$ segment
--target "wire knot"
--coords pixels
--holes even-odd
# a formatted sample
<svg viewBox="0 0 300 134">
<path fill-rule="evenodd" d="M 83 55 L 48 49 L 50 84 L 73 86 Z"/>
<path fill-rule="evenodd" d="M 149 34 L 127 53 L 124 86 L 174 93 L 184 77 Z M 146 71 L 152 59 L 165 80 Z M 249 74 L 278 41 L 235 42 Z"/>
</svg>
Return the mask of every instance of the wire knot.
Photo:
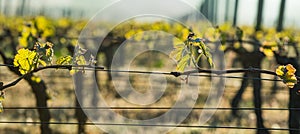
<svg viewBox="0 0 300 134">
<path fill-rule="evenodd" d="M 182 74 L 179 72 L 171 72 L 170 74 L 174 75 L 176 77 L 180 76 Z"/>
</svg>

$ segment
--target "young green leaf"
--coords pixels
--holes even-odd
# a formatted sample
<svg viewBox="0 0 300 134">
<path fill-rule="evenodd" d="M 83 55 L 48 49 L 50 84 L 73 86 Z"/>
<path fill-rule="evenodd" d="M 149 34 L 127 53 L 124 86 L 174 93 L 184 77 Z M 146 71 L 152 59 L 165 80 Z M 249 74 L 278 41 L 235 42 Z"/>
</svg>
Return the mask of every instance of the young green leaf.
<svg viewBox="0 0 300 134">
<path fill-rule="evenodd" d="M 70 56 L 68 55 L 63 57 L 62 57 L 57 60 L 56 63 L 56 64 L 61 65 L 71 65 L 72 63 L 72 59 L 74 59 Z"/>
<path fill-rule="evenodd" d="M 38 62 L 38 56 L 36 52 L 34 51 L 28 50 L 30 49 L 24 49 L 25 48 L 18 50 L 17 56 L 16 54 L 14 60 L 14 65 L 15 67 L 19 67 L 19 70 L 21 74 L 25 74 L 33 70 L 37 67 L 38 63 L 37 60 Z"/>
<path fill-rule="evenodd" d="M 44 61 L 40 59 L 39 58 L 38 63 L 41 64 L 43 66 L 47 66 L 47 63 Z"/>
<path fill-rule="evenodd" d="M 83 55 L 78 55 L 80 56 L 77 56 L 75 60 L 77 60 L 74 62 L 78 65 L 86 65 L 86 61 Z"/>
<path fill-rule="evenodd" d="M 170 53 L 170 57 L 174 58 L 176 61 L 179 61 L 182 57 L 184 50 L 184 46 L 185 48 L 184 44 L 180 44 L 182 45 L 177 45 L 175 46 L 175 50 L 174 50 Z"/>
<path fill-rule="evenodd" d="M 297 85 L 297 79 L 295 75 L 296 69 L 290 64 L 289 64 L 285 66 L 279 66 L 276 70 L 277 77 L 278 76 L 283 80 L 283 84 L 284 82 L 289 88 L 293 88 L 296 83 Z"/>
<path fill-rule="evenodd" d="M 188 62 L 190 59 L 191 58 L 190 55 L 186 54 L 186 55 L 182 57 L 182 58 L 177 65 L 177 66 L 176 70 L 178 71 L 182 71 L 180 72 L 184 71 L 185 68 L 188 64 Z"/>
</svg>

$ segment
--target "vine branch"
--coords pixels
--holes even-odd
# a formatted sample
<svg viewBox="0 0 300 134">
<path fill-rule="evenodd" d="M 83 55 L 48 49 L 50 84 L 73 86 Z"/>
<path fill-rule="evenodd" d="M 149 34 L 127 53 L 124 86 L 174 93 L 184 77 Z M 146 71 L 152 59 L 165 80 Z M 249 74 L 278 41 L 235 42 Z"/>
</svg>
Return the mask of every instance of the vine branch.
<svg viewBox="0 0 300 134">
<path fill-rule="evenodd" d="M 255 68 L 249 67 L 251 68 L 238 69 L 218 70 L 207 69 L 199 68 L 192 70 L 181 72 L 175 72 L 163 73 L 144 71 L 132 71 L 112 70 L 104 70 L 104 67 L 100 66 L 82 65 L 52 65 L 48 66 L 42 67 L 37 68 L 30 72 L 21 76 L 12 82 L 2 86 L 0 86 L 0 91 L 3 91 L 8 88 L 14 86 L 24 78 L 29 75 L 46 69 L 66 69 L 71 70 L 75 68 L 82 68 L 83 71 L 85 68 L 89 69 L 93 69 L 103 71 L 120 72 L 137 73 L 135 72 L 144 73 L 163 74 L 167 75 L 171 75 L 177 77 L 185 75 L 186 76 L 193 74 L 200 73 L 213 74 L 220 75 L 224 74 L 241 73 L 247 73 L 245 72 L 256 73 L 267 74 L 275 76 L 277 76 L 276 72 L 268 70 L 258 69 L 260 68 Z M 299 75 L 298 77 L 297 75 L 296 77 L 299 82 L 300 78 Z"/>
<path fill-rule="evenodd" d="M 14 86 L 18 83 L 24 78 L 34 73 L 47 69 L 63 69 L 72 70 L 72 68 L 83 68 L 81 69 L 88 68 L 103 69 L 105 68 L 100 66 L 84 65 L 49 65 L 51 66 L 46 66 L 37 68 L 21 76 L 15 80 L 14 81 L 2 86 L 0 86 L 0 91 L 3 91 L 8 88 Z"/>
<path fill-rule="evenodd" d="M 207 73 L 219 75 L 223 74 L 238 73 L 252 72 L 268 74 L 277 76 L 277 74 L 275 72 L 267 70 L 263 70 L 258 68 L 254 68 L 250 67 L 251 68 L 240 69 L 236 69 L 222 70 L 218 70 L 204 69 L 200 68 L 193 70 L 182 72 L 171 72 L 171 74 L 172 74 L 176 77 L 183 75 L 189 75 L 195 73 Z"/>
</svg>

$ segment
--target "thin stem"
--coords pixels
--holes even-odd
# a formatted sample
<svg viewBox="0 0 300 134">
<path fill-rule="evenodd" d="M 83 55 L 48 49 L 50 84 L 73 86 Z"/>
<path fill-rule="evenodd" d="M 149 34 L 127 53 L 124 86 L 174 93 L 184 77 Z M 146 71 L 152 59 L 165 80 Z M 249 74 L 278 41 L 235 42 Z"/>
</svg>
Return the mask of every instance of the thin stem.
<svg viewBox="0 0 300 134">
<path fill-rule="evenodd" d="M 8 88 L 14 86 L 18 83 L 24 78 L 25 78 L 25 77 L 37 72 L 47 69 L 63 69 L 72 70 L 72 68 L 91 68 L 100 69 L 104 69 L 104 67 L 95 66 L 87 65 L 49 65 L 51 66 L 40 67 L 33 70 L 21 76 L 12 82 L 1 87 L 0 86 L 0 91 L 3 91 Z"/>
</svg>

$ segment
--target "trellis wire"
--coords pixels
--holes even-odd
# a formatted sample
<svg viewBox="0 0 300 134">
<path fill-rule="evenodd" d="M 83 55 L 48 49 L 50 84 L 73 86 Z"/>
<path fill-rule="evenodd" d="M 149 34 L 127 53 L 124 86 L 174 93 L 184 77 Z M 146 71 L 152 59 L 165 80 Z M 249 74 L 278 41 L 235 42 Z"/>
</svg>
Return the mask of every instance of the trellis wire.
<svg viewBox="0 0 300 134">
<path fill-rule="evenodd" d="M 300 129 L 282 128 L 258 128 L 250 127 L 228 126 L 210 126 L 192 125 L 188 125 L 182 124 L 178 125 L 168 124 L 131 124 L 125 123 L 127 124 L 117 123 L 87 123 L 65 122 L 25 122 L 19 121 L 21 122 L 13 121 L 0 121 L 0 124 L 7 124 L 5 123 L 14 124 L 43 124 L 74 125 L 97 125 L 118 126 L 133 126 L 154 127 L 176 127 L 197 128 L 213 128 L 234 129 L 238 129 L 259 130 L 280 130 L 285 131 L 296 130 L 300 130 Z M 171 108 L 176 110 L 176 106 L 175 108 L 171 107 L 138 107 L 4 107 L 4 109 L 80 109 L 78 108 L 85 109 L 114 109 L 118 110 L 122 108 L 125 109 L 158 109 L 166 110 Z M 265 110 L 300 110 L 300 108 L 200 108 L 196 107 L 191 109 L 200 110 L 258 110 L 256 109 Z M 268 81 L 281 81 L 279 80 L 268 79 L 260 78 L 256 78 L 242 77 L 230 76 L 208 75 L 194 74 L 192 74 L 188 76 L 210 77 L 222 77 L 226 78 L 243 79 L 256 79 Z M 99 69 L 99 71 L 116 72 L 132 73 L 151 74 L 174 75 L 167 72 L 157 72 L 137 71 L 133 71 L 111 70 L 107 70 Z M 249 42 L 247 43 L 253 44 L 262 45 L 258 42 Z M 186 109 L 190 109 L 192 108 L 187 108 L 181 107 L 183 108 L 177 108 L 178 110 L 183 109 L 182 110 Z M 0 66 L 7 66 L 11 67 L 14 65 L 5 65 L 1 64 Z M 226 40 L 226 42 L 232 42 L 227 40 Z M 215 43 L 213 42 L 209 42 L 208 40 L 208 43 Z M 246 43 L 248 42 L 246 41 L 242 41 Z M 83 70 L 87 70 L 89 69 L 85 69 Z M 236 41 L 231 41 L 234 42 Z"/>
<path fill-rule="evenodd" d="M 214 129 L 212 128 L 230 129 L 238 129 L 257 130 L 273 130 L 288 131 L 292 130 L 297 131 L 299 131 L 300 129 L 286 128 L 259 128 L 251 127 L 233 126 L 224 126 L 198 125 L 190 125 L 182 124 L 178 125 L 174 124 L 144 124 L 120 123 L 111 123 L 89 122 L 85 123 L 69 122 L 31 122 L 13 121 L 0 121 L 0 124 L 40 124 L 47 124 L 66 125 L 94 125 L 113 126 L 123 126 L 142 127 L 168 127 L 187 128 L 207 128 Z"/>
<path fill-rule="evenodd" d="M 5 107 L 2 109 L 7 110 L 25 110 L 40 109 L 44 109 L 59 110 L 72 109 L 76 109 L 99 110 L 168 110 L 172 109 L 177 110 L 191 110 L 189 109 L 196 110 L 221 110 L 225 111 L 230 110 L 243 110 L 247 111 L 252 110 L 257 110 L 274 111 L 278 111 L 295 110 L 299 110 L 300 112 L 300 108 L 261 108 L 243 107 L 236 107 L 232 108 L 226 107 L 215 108 L 207 107 L 209 108 L 199 107 L 132 107 L 127 106 L 123 107 Z"/>
<path fill-rule="evenodd" d="M 167 75 L 174 76 L 168 72 L 161 72 L 155 71 L 157 72 L 145 71 L 140 71 L 132 70 L 134 71 L 122 70 L 116 70 L 102 69 L 103 67 L 88 68 L 76 67 L 79 70 L 99 71 L 106 72 L 111 72 L 128 73 L 146 74 Z M 250 77 L 232 76 L 217 75 L 211 74 L 191 74 L 188 76 L 203 77 L 208 77 L 206 78 L 212 77 L 216 77 L 230 79 L 243 79 L 258 80 L 271 81 L 276 82 L 280 82 L 283 80 L 277 79 L 260 78 Z M 0 68 L 2 66 L 12 66 L 14 65 L 4 64 L 0 64 Z M 53 77 L 51 76 L 47 76 L 43 75 L 43 77 Z M 69 78 L 72 76 L 70 75 L 67 77 Z M 60 77 L 62 76 L 57 76 Z M 281 91 L 276 91 L 279 92 Z M 235 93 L 234 91 L 233 93 Z"/>
<path fill-rule="evenodd" d="M 70 125 L 95 125 L 118 126 L 125 126 L 148 127 L 174 127 L 197 128 L 215 128 L 232 129 L 265 130 L 279 130 L 281 131 L 300 130 L 300 129 L 282 128 L 261 128 L 250 127 L 228 126 L 210 126 L 192 125 L 188 125 L 182 124 L 178 125 L 166 124 L 131 124 L 125 123 L 127 124 L 117 123 L 90 123 L 62 122 L 25 122 L 19 121 L 21 122 L 13 121 L 0 121 L 0 124 L 47 124 Z M 192 109 L 193 110 L 265 110 L 276 111 L 283 110 L 281 111 L 288 110 L 300 110 L 300 108 L 237 108 L 214 108 L 192 107 L 4 107 L 4 110 L 25 109 L 86 109 L 119 110 L 167 110 L 171 109 L 184 110 Z M 170 72 L 161 72 L 139 71 L 133 70 L 135 71 L 123 70 L 116 70 L 104 69 L 101 67 L 97 67 L 93 69 L 92 67 L 89 68 L 77 66 L 78 68 L 79 69 L 96 71 L 113 72 L 126 73 L 149 74 L 166 75 L 170 75 L 174 76 L 175 75 Z M 258 79 L 268 81 L 281 81 L 279 80 L 259 78 L 242 77 L 232 76 L 213 75 L 193 74 L 189 74 L 189 76 L 208 77 L 222 77 L 226 78 L 245 79 Z M 0 66 L 12 66 L 14 65 L 0 64 Z"/>
<path fill-rule="evenodd" d="M 103 67 L 101 66 L 93 66 L 89 67 L 75 66 L 77 70 L 81 70 L 98 71 L 107 72 L 122 73 L 126 73 L 141 74 L 145 74 L 168 75 L 174 76 L 174 74 L 172 74 L 172 72 L 153 71 L 146 71 L 128 70 L 119 70 L 103 69 Z M 280 81 L 282 80 L 271 79 L 263 78 L 247 77 L 231 76 L 215 75 L 209 74 L 211 75 L 199 74 L 189 74 L 189 76 L 207 77 L 216 77 L 225 78 L 242 79 L 251 79 L 256 80 L 273 81 Z M 0 66 L 12 66 L 14 65 L 4 64 L 0 64 Z"/>
</svg>

